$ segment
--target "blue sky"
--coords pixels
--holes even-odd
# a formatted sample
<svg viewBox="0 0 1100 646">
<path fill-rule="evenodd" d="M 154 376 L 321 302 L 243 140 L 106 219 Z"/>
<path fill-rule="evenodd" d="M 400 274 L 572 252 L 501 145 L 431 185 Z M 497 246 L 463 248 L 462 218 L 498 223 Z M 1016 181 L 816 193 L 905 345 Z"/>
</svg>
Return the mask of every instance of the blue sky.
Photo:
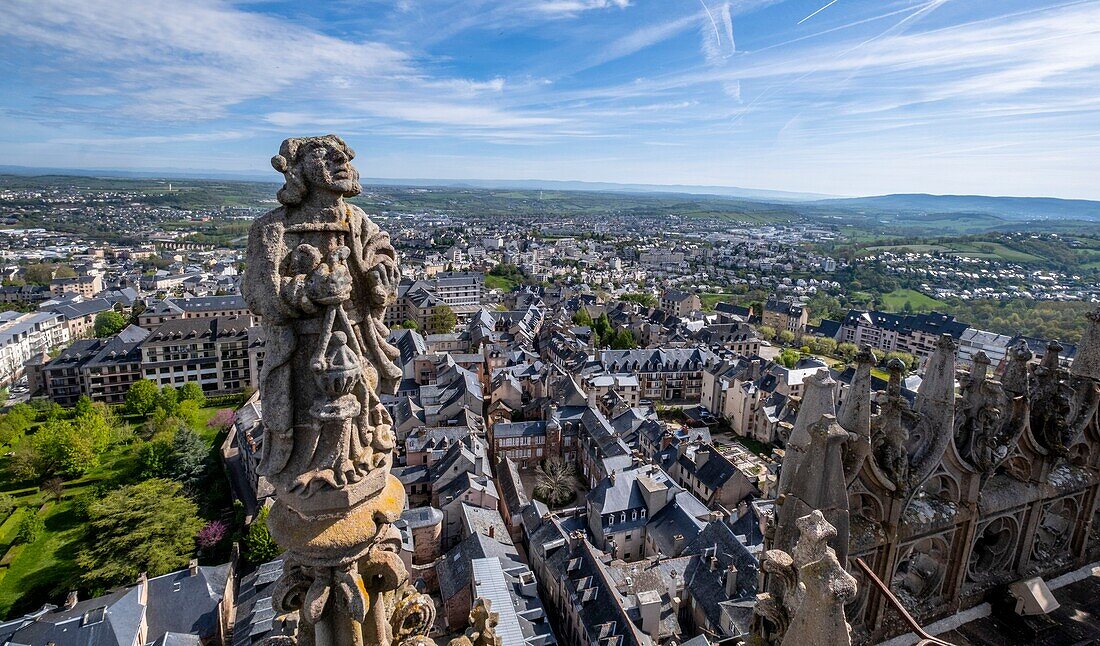
<svg viewBox="0 0 1100 646">
<path fill-rule="evenodd" d="M 969 193 L 1100 198 L 1100 3 L 1021 0 L 427 0 L 288 2 L 187 0 L 4 0 L 0 10 L 0 164 L 88 168 L 265 171 L 282 137 L 333 132 L 343 135 L 360 153 L 357 164 L 365 177 L 553 179 L 734 186 L 853 195 L 899 192 Z"/>
</svg>

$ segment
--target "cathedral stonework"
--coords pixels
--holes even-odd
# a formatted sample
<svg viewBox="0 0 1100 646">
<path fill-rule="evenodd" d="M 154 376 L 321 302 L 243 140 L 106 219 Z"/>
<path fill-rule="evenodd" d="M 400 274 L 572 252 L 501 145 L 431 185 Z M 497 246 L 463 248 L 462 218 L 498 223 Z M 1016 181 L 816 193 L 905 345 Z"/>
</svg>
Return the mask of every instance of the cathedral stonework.
<svg viewBox="0 0 1100 646">
<path fill-rule="evenodd" d="M 1100 487 L 1100 432 L 1096 415 L 1100 398 L 1100 310 L 1089 314 L 1089 324 L 1070 368 L 1064 368 L 1059 344 L 1051 342 L 1039 362 L 1025 344 L 1011 350 L 1002 366 L 996 367 L 980 352 L 968 372 L 955 373 L 955 346 L 949 337 L 942 338 L 929 361 L 913 405 L 901 394 L 902 365 L 891 365 L 889 385 L 873 416 L 868 364 L 857 363 L 856 376 L 837 417 L 823 384 L 810 380 L 783 465 L 778 508 L 768 535 L 768 593 L 757 613 L 765 619 L 764 630 L 790 629 L 780 601 L 793 576 L 790 556 L 809 510 L 820 510 L 838 531 L 835 555 L 859 584 L 854 592 L 845 592 L 843 609 L 857 642 L 875 642 L 906 630 L 884 596 L 870 591 L 852 560 L 861 558 L 922 625 L 982 602 L 993 588 L 1035 576 L 1054 577 L 1100 557 L 1098 494 Z M 837 491 L 844 491 L 844 503 L 837 504 Z M 869 438 L 861 426 L 869 421 Z"/>
<path fill-rule="evenodd" d="M 355 153 L 339 138 L 331 136 L 285 140 L 271 164 L 286 178 L 277 198 L 283 205 L 259 218 L 250 229 L 243 293 L 252 311 L 262 319 L 267 348 L 261 381 L 265 428 L 258 470 L 274 483 L 277 495 L 267 523 L 274 539 L 286 550 L 283 575 L 277 583 L 272 602 L 278 611 L 299 613 L 298 644 L 415 644 L 425 640 L 435 614 L 431 600 L 414 590 L 399 555 L 400 537 L 394 525 L 406 504 L 402 484 L 390 473 L 395 441 L 390 418 L 378 395 L 393 390 L 400 375 L 382 320 L 397 278 L 397 259 L 388 237 L 360 209 L 343 201 L 361 191 L 356 170 L 349 164 Z"/>
</svg>

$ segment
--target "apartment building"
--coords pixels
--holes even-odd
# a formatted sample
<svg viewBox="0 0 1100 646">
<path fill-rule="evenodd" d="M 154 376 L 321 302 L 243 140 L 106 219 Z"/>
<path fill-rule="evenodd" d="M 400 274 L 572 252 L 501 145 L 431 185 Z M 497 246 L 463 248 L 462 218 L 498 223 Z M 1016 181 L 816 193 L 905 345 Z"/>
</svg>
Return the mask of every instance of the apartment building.
<svg viewBox="0 0 1100 646">
<path fill-rule="evenodd" d="M 707 349 L 691 348 L 658 349 L 638 350 L 608 350 L 601 353 L 600 362 L 608 373 L 621 373 L 632 374 L 637 377 L 641 399 L 665 402 L 699 402 L 702 388 L 702 375 L 705 368 L 717 361 L 716 355 Z"/>
<path fill-rule="evenodd" d="M 685 317 L 693 311 L 701 309 L 702 304 L 698 295 L 684 292 L 677 290 L 668 290 L 662 294 L 659 303 L 660 309 L 680 317 Z"/>
<path fill-rule="evenodd" d="M 969 326 L 956 320 L 954 316 L 935 312 L 924 314 L 901 314 L 873 311 L 850 310 L 841 324 L 837 336 L 838 341 L 870 346 L 883 351 L 899 351 L 906 352 L 923 359 L 931 356 L 940 335 L 947 334 L 957 341 Z"/>
<path fill-rule="evenodd" d="M 804 332 L 808 323 L 809 311 L 805 304 L 797 301 L 790 300 L 768 299 L 765 303 L 762 314 L 762 325 L 771 327 L 777 331 L 786 330 L 798 334 Z"/>
<path fill-rule="evenodd" d="M 93 297 L 104 289 L 103 279 L 101 275 L 92 275 L 78 276 L 66 278 L 54 278 L 50 284 L 50 293 L 54 296 L 61 296 L 67 293 L 75 293 L 87 298 Z"/>
<path fill-rule="evenodd" d="M 255 320 L 242 296 L 238 295 L 214 296 L 173 299 L 169 298 L 151 303 L 138 317 L 138 325 L 148 329 L 153 329 L 167 321 L 181 319 L 228 317 L 247 317 Z"/>
<path fill-rule="evenodd" d="M 143 378 L 154 381 L 159 386 L 171 385 L 178 386 L 189 381 L 198 382 L 206 392 L 213 394 L 238 392 L 255 384 L 257 375 L 252 375 L 250 355 L 252 320 L 247 316 L 235 317 L 187 318 L 167 321 L 152 331 L 141 345 Z"/>
<path fill-rule="evenodd" d="M 7 387 L 24 375 L 28 361 L 42 354 L 69 341 L 70 335 L 62 316 L 53 312 L 22 313 L 10 312 L 0 312 L 0 387 Z"/>
<path fill-rule="evenodd" d="M 131 385 L 142 377 L 140 344 L 150 333 L 138 326 L 129 326 L 118 335 L 108 339 L 84 339 L 76 341 L 62 352 L 59 356 L 40 367 L 41 378 L 36 381 L 41 384 L 49 398 L 62 405 L 72 405 L 83 395 L 93 400 L 113 404 L 123 403 Z"/>
</svg>

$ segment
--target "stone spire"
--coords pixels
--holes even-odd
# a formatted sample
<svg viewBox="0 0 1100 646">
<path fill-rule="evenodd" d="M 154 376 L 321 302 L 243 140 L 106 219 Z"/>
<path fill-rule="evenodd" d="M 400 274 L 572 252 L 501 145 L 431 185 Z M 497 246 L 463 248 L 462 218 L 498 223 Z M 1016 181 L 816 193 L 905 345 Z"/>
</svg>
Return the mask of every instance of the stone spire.
<svg viewBox="0 0 1100 646">
<path fill-rule="evenodd" d="M 781 498 L 777 518 L 774 547 L 786 551 L 792 550 L 798 535 L 798 519 L 814 510 L 824 515 L 837 530 L 842 539 L 834 535 L 831 543 L 841 563 L 845 562 L 848 549 L 849 517 L 847 490 L 843 467 L 843 449 L 850 436 L 837 424 L 835 416 L 825 415 L 809 428 L 811 440 L 806 454 L 795 475 L 789 492 Z"/>
<path fill-rule="evenodd" d="M 778 495 L 787 493 L 798 469 L 811 443 L 810 426 L 819 422 L 824 415 L 835 415 L 834 394 L 836 383 L 831 377 L 828 369 L 821 369 L 804 380 L 805 389 L 790 437 L 787 443 L 778 486 Z"/>
<path fill-rule="evenodd" d="M 1027 399 L 1024 395 L 1010 396 L 1001 384 L 989 378 L 991 362 L 984 352 L 979 352 L 974 356 L 970 372 L 960 377 L 961 395 L 958 399 L 955 417 L 955 443 L 959 456 L 969 462 L 981 472 L 983 481 L 992 476 L 995 470 L 1011 453 L 1025 428 L 1027 416 Z"/>
<path fill-rule="evenodd" d="M 1069 373 L 1074 377 L 1100 383 L 1100 308 L 1087 314 L 1088 326 L 1077 346 L 1077 353 Z"/>
<path fill-rule="evenodd" d="M 869 346 L 863 346 L 857 355 L 854 375 L 846 397 L 840 408 L 837 421 L 851 436 L 845 448 L 844 467 L 846 482 L 850 485 L 857 476 L 865 460 L 871 451 L 871 370 L 875 363 L 875 358 Z"/>
<path fill-rule="evenodd" d="M 906 446 L 909 457 L 909 489 L 914 489 L 924 482 L 938 466 L 947 447 L 954 435 L 955 385 L 955 360 L 956 344 L 949 335 L 944 334 L 938 339 L 935 350 L 929 360 L 916 398 L 915 411 L 919 417 L 914 428 L 910 430 Z"/>
</svg>

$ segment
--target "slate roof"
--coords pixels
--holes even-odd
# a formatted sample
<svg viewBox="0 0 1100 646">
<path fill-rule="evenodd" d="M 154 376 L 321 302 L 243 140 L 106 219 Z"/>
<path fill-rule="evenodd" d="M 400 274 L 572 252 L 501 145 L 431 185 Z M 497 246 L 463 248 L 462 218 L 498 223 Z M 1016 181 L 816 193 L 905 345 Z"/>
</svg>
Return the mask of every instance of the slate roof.
<svg viewBox="0 0 1100 646">
<path fill-rule="evenodd" d="M 494 438 L 520 437 L 527 436 L 546 436 L 546 421 L 526 421 L 525 422 L 505 423 L 499 423 L 493 426 L 493 432 Z"/>
<path fill-rule="evenodd" d="M 712 521 L 684 548 L 683 554 L 695 556 L 685 573 L 685 593 L 690 595 L 713 626 L 718 627 L 723 625 L 722 618 L 724 612 L 729 612 L 729 608 L 722 606 L 732 599 L 747 599 L 756 595 L 759 564 L 745 546 L 740 543 L 726 524 L 720 521 Z M 730 564 L 737 568 L 737 586 L 733 597 L 726 594 L 725 574 Z M 717 565 L 712 571 L 709 560 L 712 556 L 717 559 Z M 742 628 L 747 631 L 747 625 Z"/>
<path fill-rule="evenodd" d="M 236 609 L 236 617 L 233 632 L 233 646 L 249 646 L 260 643 L 269 636 L 292 634 L 294 625 L 278 615 L 272 607 L 271 598 L 274 584 L 282 573 L 283 563 L 281 558 L 263 564 L 255 571 L 241 578 L 238 591 L 235 597 Z"/>
<path fill-rule="evenodd" d="M 32 615 L 4 624 L 0 637 L 6 638 L 3 643 L 13 646 L 42 646 L 50 643 L 56 646 L 130 646 L 138 642 L 138 636 L 146 606 L 140 603 L 141 592 L 138 587 L 132 586 L 98 597 L 79 602 L 69 610 L 55 609 L 37 616 Z"/>
<path fill-rule="evenodd" d="M 498 461 L 495 481 L 499 490 L 501 498 L 514 519 L 513 523 L 518 522 L 518 516 L 530 502 L 524 490 L 516 464 L 509 458 L 505 457 Z"/>
<path fill-rule="evenodd" d="M 200 566 L 194 575 L 187 569 L 148 579 L 147 620 L 149 628 L 148 638 L 154 641 L 167 632 L 190 634 L 209 637 L 215 634 L 219 621 L 218 608 L 226 589 L 229 573 L 229 563 L 217 566 Z"/>
<path fill-rule="evenodd" d="M 605 567 L 599 560 L 598 553 L 586 539 L 580 539 L 565 549 L 558 549 L 547 559 L 546 565 L 554 577 L 564 582 L 567 594 L 574 595 L 579 603 L 579 616 L 581 625 L 587 633 L 590 642 L 602 646 L 640 646 L 651 643 L 640 632 L 627 614 L 616 591 L 608 577 Z"/>
<path fill-rule="evenodd" d="M 441 595 L 442 599 L 448 599 L 470 585 L 472 577 L 472 560 L 480 558 L 499 558 L 509 562 L 521 563 L 520 558 L 514 546 L 508 545 L 480 533 L 472 533 L 446 553 L 436 566 Z"/>
<path fill-rule="evenodd" d="M 679 491 L 672 500 L 651 517 L 646 525 L 647 538 L 652 539 L 658 550 L 663 554 L 675 556 L 679 554 L 683 545 L 697 536 L 706 525 L 705 517 L 710 513 L 706 506 L 689 491 Z M 675 537 L 682 536 L 682 542 Z"/>
</svg>

